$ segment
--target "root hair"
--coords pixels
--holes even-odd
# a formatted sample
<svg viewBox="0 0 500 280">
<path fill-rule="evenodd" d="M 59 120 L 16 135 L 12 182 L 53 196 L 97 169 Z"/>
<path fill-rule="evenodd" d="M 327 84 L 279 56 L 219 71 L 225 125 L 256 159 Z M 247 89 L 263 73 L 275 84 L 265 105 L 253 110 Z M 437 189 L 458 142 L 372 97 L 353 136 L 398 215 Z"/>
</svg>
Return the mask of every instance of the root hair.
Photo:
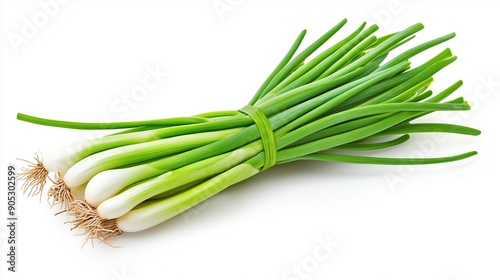
<svg viewBox="0 0 500 280">
<path fill-rule="evenodd" d="M 97 240 L 111 246 L 109 240 L 114 237 L 120 235 L 124 232 L 119 229 L 116 223 L 116 219 L 102 219 L 98 214 L 96 209 L 83 200 L 74 200 L 70 205 L 66 212 L 75 218 L 67 223 L 74 224 L 72 230 L 79 229 L 83 231 L 81 234 L 87 236 L 84 245 L 89 241 L 94 245 L 94 240 Z"/>
<path fill-rule="evenodd" d="M 21 167 L 18 179 L 24 181 L 22 185 L 21 189 L 24 194 L 28 196 L 33 196 L 40 195 L 40 200 L 41 198 L 42 192 L 48 178 L 49 172 L 43 165 L 41 156 L 35 152 L 34 162 L 22 159 L 17 159 L 29 164 L 25 167 Z"/>
<path fill-rule="evenodd" d="M 51 207 L 60 203 L 62 207 L 69 210 L 70 205 L 75 199 L 74 195 L 72 194 L 71 190 L 65 183 L 60 173 L 56 173 L 54 181 L 52 179 L 53 185 L 49 188 L 47 201 L 48 201 Z"/>
</svg>

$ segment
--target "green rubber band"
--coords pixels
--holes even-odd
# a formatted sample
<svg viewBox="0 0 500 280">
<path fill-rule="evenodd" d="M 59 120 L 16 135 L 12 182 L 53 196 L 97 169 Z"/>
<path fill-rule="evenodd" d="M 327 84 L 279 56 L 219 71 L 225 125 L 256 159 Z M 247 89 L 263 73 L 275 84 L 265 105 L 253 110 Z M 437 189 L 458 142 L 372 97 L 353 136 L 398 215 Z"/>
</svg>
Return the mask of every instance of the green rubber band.
<svg viewBox="0 0 500 280">
<path fill-rule="evenodd" d="M 273 130 L 269 121 L 267 117 L 260 108 L 249 105 L 246 106 L 239 110 L 239 111 L 248 115 L 255 123 L 259 131 L 261 139 L 265 157 L 263 166 L 261 172 L 275 165 L 277 161 L 277 152 L 275 140 Z"/>
</svg>

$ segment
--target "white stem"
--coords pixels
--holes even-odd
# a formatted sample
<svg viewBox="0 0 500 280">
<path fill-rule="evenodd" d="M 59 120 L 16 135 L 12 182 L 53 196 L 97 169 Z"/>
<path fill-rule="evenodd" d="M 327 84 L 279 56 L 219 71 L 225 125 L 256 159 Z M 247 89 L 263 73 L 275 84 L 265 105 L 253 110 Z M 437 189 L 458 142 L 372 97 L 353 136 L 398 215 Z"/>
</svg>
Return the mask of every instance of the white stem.
<svg viewBox="0 0 500 280">
<path fill-rule="evenodd" d="M 46 169 L 51 172 L 59 172 L 63 173 L 67 171 L 73 165 L 79 160 L 76 156 L 77 153 L 83 149 L 82 143 L 77 143 L 69 145 L 60 148 L 52 152 L 45 156 L 44 155 L 43 164 Z"/>
<path fill-rule="evenodd" d="M 142 131 L 144 132 L 139 132 L 124 134 L 111 135 L 94 139 L 87 140 L 65 146 L 54 151 L 45 156 L 44 157 L 44 166 L 48 171 L 65 173 L 71 167 L 78 162 L 88 156 L 105 150 L 121 146 L 139 143 L 154 140 L 155 135 L 153 131 Z"/>
<path fill-rule="evenodd" d="M 105 200 L 97 206 L 97 211 L 100 217 L 106 219 L 113 219 L 123 215 L 129 211 L 143 200 L 141 199 L 136 199 L 153 186 L 158 183 L 153 179 L 141 183 L 127 190 L 127 195 L 117 195 Z M 172 173 L 173 172 L 168 172 L 167 175 Z"/>
<path fill-rule="evenodd" d="M 96 207 L 109 198 L 114 196 L 124 188 L 138 181 L 138 174 L 142 177 L 144 176 L 145 178 L 154 176 L 158 174 L 158 170 L 147 165 L 141 165 L 127 168 L 109 170 L 102 172 L 93 177 L 88 183 L 85 189 L 85 200 L 92 206 Z"/>
</svg>

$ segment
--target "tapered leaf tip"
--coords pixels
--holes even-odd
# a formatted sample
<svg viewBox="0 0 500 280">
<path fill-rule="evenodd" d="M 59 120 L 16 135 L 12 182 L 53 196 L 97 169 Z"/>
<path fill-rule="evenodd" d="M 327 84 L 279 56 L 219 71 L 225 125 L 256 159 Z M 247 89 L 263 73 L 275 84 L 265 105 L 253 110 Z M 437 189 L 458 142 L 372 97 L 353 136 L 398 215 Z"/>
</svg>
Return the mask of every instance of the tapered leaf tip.
<svg viewBox="0 0 500 280">
<path fill-rule="evenodd" d="M 414 25 L 414 27 L 419 29 L 420 30 L 421 30 L 425 28 L 424 24 L 420 23 L 418 23 Z"/>
</svg>

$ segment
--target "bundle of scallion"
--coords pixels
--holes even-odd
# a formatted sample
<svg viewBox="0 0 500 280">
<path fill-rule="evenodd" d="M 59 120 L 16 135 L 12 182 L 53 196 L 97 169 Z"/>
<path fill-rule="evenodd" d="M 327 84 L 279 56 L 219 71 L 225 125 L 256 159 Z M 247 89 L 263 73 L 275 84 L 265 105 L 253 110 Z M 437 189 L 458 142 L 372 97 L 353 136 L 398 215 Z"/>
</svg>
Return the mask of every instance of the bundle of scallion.
<svg viewBox="0 0 500 280">
<path fill-rule="evenodd" d="M 411 123 L 416 119 L 435 111 L 468 110 L 469 106 L 462 97 L 443 101 L 461 86 L 462 82 L 458 81 L 438 94 L 427 89 L 433 80 L 433 75 L 456 59 L 448 48 L 417 67 L 410 67 L 409 59 L 422 52 L 454 37 L 452 33 L 413 47 L 386 61 L 389 53 L 414 38 L 414 34 L 424 28 L 420 23 L 398 32 L 380 37 L 372 35 L 379 28 L 375 25 L 368 27 L 363 24 L 353 32 L 308 61 L 307 59 L 345 24 L 346 20 L 342 21 L 297 55 L 295 54 L 306 32 L 300 34 L 288 52 L 258 90 L 247 106 L 240 110 L 211 112 L 191 117 L 115 123 L 86 123 L 49 120 L 18 113 L 18 119 L 37 124 L 78 129 L 125 129 L 117 133 L 65 147 L 31 163 L 20 177 L 25 180 L 23 189 L 32 194 L 41 193 L 47 179 L 54 183 L 47 193 L 53 204 L 61 203 L 67 212 L 72 215 L 75 228 L 83 229 L 88 238 L 105 241 L 124 232 L 136 232 L 155 226 L 190 208 L 230 186 L 257 174 L 275 165 L 302 160 L 371 164 L 428 164 L 455 161 L 473 156 L 477 152 L 469 152 L 449 157 L 431 158 L 385 158 L 354 154 L 350 151 L 378 150 L 396 146 L 408 140 L 411 133 L 438 132 L 479 135 L 481 131 L 463 126 L 439 123 Z M 49 172 L 55 172 L 55 177 L 50 177 Z"/>
</svg>

